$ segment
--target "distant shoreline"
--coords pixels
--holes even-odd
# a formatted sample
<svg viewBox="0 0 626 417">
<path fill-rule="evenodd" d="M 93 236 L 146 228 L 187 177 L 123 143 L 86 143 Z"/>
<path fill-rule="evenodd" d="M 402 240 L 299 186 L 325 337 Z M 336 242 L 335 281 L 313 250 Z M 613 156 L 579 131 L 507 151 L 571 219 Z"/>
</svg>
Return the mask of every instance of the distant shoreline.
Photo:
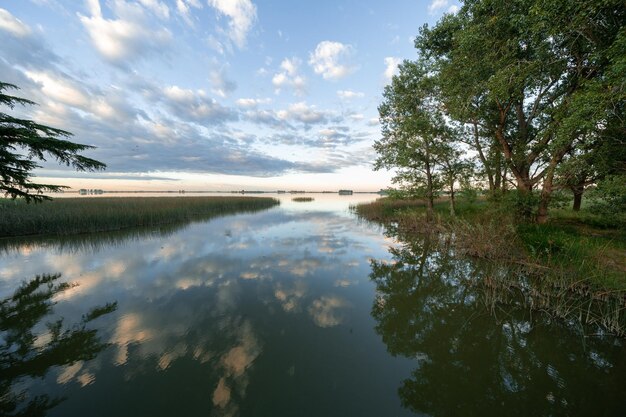
<svg viewBox="0 0 626 417">
<path fill-rule="evenodd" d="M 267 191 L 253 190 L 212 191 L 208 190 L 194 191 L 196 190 L 136 190 L 132 191 L 116 190 L 106 191 L 108 190 L 100 190 L 103 192 L 99 194 L 86 194 L 87 196 L 91 195 L 114 194 L 119 194 L 123 193 L 128 194 L 210 194 L 290 194 L 339 194 L 339 191 L 300 191 L 288 190 L 284 191 L 280 190 Z M 353 191 L 353 194 L 383 194 L 379 191 Z M 57 193 L 50 193 L 50 195 L 61 194 L 80 194 L 80 190 L 73 190 L 69 191 L 64 191 Z"/>
</svg>

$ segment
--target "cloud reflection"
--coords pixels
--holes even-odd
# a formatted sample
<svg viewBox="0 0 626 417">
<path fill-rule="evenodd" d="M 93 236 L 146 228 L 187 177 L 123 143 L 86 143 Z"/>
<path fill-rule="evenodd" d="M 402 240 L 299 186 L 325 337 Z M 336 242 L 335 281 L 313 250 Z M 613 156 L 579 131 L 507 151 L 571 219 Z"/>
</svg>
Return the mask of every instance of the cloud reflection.
<svg viewBox="0 0 626 417">
<path fill-rule="evenodd" d="M 351 305 L 346 300 L 336 296 L 322 296 L 321 298 L 314 300 L 308 310 L 316 325 L 320 327 L 332 327 L 340 324 L 346 319 L 342 311 Z"/>
<path fill-rule="evenodd" d="M 385 252 L 384 239 L 377 234 L 355 233 L 353 219 L 320 212 L 295 212 L 277 210 L 216 219 L 164 234 L 153 233 L 93 246 L 83 245 L 73 248 L 66 242 L 63 246 L 28 244 L 28 263 L 19 263 L 20 258 L 13 258 L 9 249 L 3 256 L 3 270 L 36 270 L 53 266 L 81 285 L 59 301 L 59 308 L 70 313 L 82 305 L 106 298 L 119 299 L 121 316 L 107 320 L 103 327 L 113 348 L 109 355 L 87 364 L 77 364 L 60 372 L 54 381 L 69 390 L 82 388 L 95 395 L 106 395 L 131 381 L 139 391 L 143 380 L 174 382 L 181 368 L 191 367 L 203 383 L 188 389 L 202 391 L 213 408 L 213 415 L 226 416 L 237 415 L 254 379 L 255 365 L 264 359 L 263 348 L 266 344 L 268 314 L 290 323 L 314 325 L 324 330 L 344 323 L 350 318 L 352 302 L 345 288 L 363 278 L 368 267 L 364 248 L 378 248 L 381 254 Z M 11 285 L 10 277 L 0 278 L 0 289 Z M 294 230 L 307 231 L 301 236 L 295 236 Z"/>
</svg>

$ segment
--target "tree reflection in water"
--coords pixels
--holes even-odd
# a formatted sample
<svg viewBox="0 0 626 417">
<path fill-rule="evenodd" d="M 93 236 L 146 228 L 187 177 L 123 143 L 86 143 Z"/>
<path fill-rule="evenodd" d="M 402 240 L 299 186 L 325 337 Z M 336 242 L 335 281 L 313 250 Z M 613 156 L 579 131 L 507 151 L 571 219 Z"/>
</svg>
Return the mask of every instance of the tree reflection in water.
<svg viewBox="0 0 626 417">
<path fill-rule="evenodd" d="M 403 406 L 417 413 L 426 413 L 433 416 L 570 415 L 622 415 L 626 401 L 626 363 L 621 339 L 609 336 L 588 338 L 584 336 L 579 320 L 560 319 L 530 309 L 527 300 L 520 299 L 509 287 L 488 285 L 490 281 L 503 277 L 509 280 L 523 280 L 523 272 L 456 257 L 445 241 L 433 236 L 421 236 L 391 250 L 392 262 L 372 261 L 371 277 L 378 290 L 372 313 L 377 322 L 376 328 L 391 354 L 415 359 L 417 364 L 410 378 L 402 382 L 399 392 Z"/>
<path fill-rule="evenodd" d="M 103 306 L 94 308 L 84 315 L 79 322 L 70 326 L 65 326 L 62 318 L 44 324 L 42 320 L 53 313 L 54 296 L 72 287 L 72 284 L 59 282 L 60 274 L 38 276 L 28 282 L 23 283 L 11 296 L 0 301 L 0 416 L 43 416 L 50 409 L 63 400 L 59 398 L 51 398 L 46 394 L 33 396 L 24 389 L 24 384 L 31 378 L 43 378 L 50 368 L 56 366 L 70 365 L 76 362 L 95 358 L 108 344 L 101 342 L 96 330 L 86 327 L 92 320 L 116 310 L 116 303 L 110 303 Z"/>
</svg>

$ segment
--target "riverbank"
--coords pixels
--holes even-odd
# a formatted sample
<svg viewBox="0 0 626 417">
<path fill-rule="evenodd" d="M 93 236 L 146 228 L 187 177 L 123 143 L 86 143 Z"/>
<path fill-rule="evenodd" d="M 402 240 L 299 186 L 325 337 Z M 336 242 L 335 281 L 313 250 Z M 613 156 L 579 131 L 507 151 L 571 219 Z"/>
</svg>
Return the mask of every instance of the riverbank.
<svg viewBox="0 0 626 417">
<path fill-rule="evenodd" d="M 588 286 L 595 291 L 626 291 L 626 231 L 617 227 L 600 227 L 601 221 L 591 213 L 561 209 L 553 211 L 550 223 L 541 225 L 519 222 L 503 208 L 485 201 L 458 203 L 455 218 L 449 214 L 448 202 L 442 199 L 435 203 L 435 219 L 431 222 L 426 221 L 424 201 L 415 200 L 395 200 L 384 198 L 371 203 L 354 206 L 353 211 L 362 218 L 396 228 L 406 235 L 429 232 L 450 234 L 455 249 L 459 254 L 496 261 L 511 262 L 544 272 L 549 277 L 581 286 Z"/>
<path fill-rule="evenodd" d="M 27 204 L 22 200 L 0 199 L 0 237 L 8 237 L 32 235 L 66 235 L 120 230 L 133 227 L 164 225 L 197 220 L 205 220 L 218 216 L 244 212 L 251 212 L 270 208 L 281 203 L 277 199 L 264 197 L 139 197 L 117 198 L 61 198 L 38 204 Z"/>
</svg>

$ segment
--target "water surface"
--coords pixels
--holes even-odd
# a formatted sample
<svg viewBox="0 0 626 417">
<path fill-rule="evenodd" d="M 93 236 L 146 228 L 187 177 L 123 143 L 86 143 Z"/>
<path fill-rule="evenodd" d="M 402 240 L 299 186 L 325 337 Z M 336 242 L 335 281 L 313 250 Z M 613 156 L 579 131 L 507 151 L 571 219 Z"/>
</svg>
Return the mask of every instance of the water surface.
<svg viewBox="0 0 626 417">
<path fill-rule="evenodd" d="M 5 242 L 0 257 L 0 296 L 5 299 L 23 282 L 43 273 L 61 274 L 61 280 L 80 284 L 55 295 L 54 317 L 64 317 L 66 324 L 77 323 L 92 307 L 117 302 L 117 308 L 88 323 L 88 329 L 95 329 L 101 342 L 108 344 L 71 364 L 50 366 L 41 378 L 21 378 L 11 390 L 24 390 L 31 399 L 36 395 L 65 399 L 47 411 L 49 416 L 174 416 L 289 416 L 620 415 L 626 405 L 626 355 L 621 339 L 588 335 L 574 324 L 530 312 L 489 292 L 467 282 L 496 272 L 470 260 L 457 258 L 426 240 L 403 241 L 377 226 L 358 220 L 347 210 L 350 203 L 371 200 L 376 195 L 313 195 L 315 202 L 293 203 L 290 195 L 281 195 L 282 205 L 266 211 L 227 216 L 200 223 L 60 239 L 50 238 Z"/>
</svg>

